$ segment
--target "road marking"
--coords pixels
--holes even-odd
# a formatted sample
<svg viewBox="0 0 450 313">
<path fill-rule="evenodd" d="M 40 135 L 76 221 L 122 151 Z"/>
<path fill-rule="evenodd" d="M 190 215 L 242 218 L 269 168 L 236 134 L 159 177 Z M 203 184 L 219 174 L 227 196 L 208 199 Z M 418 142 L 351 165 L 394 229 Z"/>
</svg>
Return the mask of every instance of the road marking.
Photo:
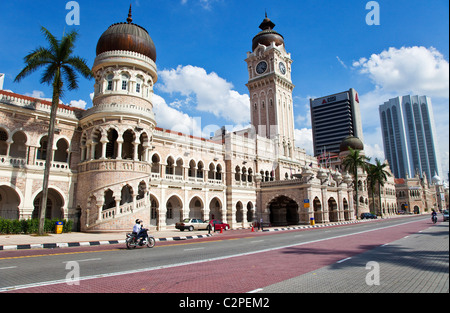
<svg viewBox="0 0 450 313">
<path fill-rule="evenodd" d="M 349 260 L 353 258 L 349 257 L 347 258 L 346 258 L 336 262 L 337 263 L 339 264 Z"/>
<path fill-rule="evenodd" d="M 256 289 L 252 291 L 248 292 L 249 294 L 253 293 L 257 293 L 263 290 L 262 288 L 257 288 L 259 289 Z"/>
<path fill-rule="evenodd" d="M 254 241 L 249 242 L 251 243 L 257 243 L 265 241 L 263 240 L 256 240 Z"/>
<path fill-rule="evenodd" d="M 92 259 L 77 260 L 71 261 L 65 261 L 61 263 L 77 262 L 83 262 L 96 261 L 103 260 L 100 258 L 94 258 Z"/>
<path fill-rule="evenodd" d="M 94 275 L 90 276 L 80 277 L 79 280 L 82 281 L 96 279 L 100 278 L 120 276 L 138 273 L 172 268 L 184 266 L 211 262 L 214 261 L 224 260 L 237 257 L 245 256 L 268 252 L 299 246 L 315 243 L 352 236 L 395 227 L 401 226 L 414 223 L 421 222 L 416 220 L 394 225 L 386 226 L 373 229 L 367 230 L 341 235 L 306 242 L 287 245 L 274 248 L 270 248 L 249 252 L 225 256 L 194 261 L 172 264 L 140 269 L 118 272 Z M 66 283 L 65 279 L 51 281 L 20 285 L 0 288 L 0 293 L 15 290 L 46 286 Z M 114 249 L 114 251 L 119 249 Z"/>
<path fill-rule="evenodd" d="M 203 247 L 199 247 L 201 248 L 196 248 L 184 249 L 184 251 L 189 251 L 202 250 L 206 248 Z"/>
<path fill-rule="evenodd" d="M 12 266 L 10 267 L 6 267 L 0 268 L 0 270 L 11 269 L 17 268 L 17 266 Z"/>
</svg>

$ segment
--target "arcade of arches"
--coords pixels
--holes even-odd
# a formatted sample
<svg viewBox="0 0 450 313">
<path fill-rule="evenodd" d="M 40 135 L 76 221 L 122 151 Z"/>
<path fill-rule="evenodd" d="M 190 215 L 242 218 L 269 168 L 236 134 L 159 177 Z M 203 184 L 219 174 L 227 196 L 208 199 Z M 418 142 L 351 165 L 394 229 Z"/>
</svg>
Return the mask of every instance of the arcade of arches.
<svg viewBox="0 0 450 313">
<path fill-rule="evenodd" d="M 18 219 L 22 216 L 28 216 L 32 218 L 39 218 L 39 209 L 42 196 L 42 191 L 33 198 L 33 207 L 27 210 L 28 212 L 20 212 L 19 206 L 20 208 L 21 199 L 16 190 L 9 186 L 4 185 L 0 185 L 0 218 L 7 219 Z M 64 207 L 65 203 L 64 199 L 58 191 L 50 187 L 47 202 L 46 214 L 45 218 L 50 219 L 63 219 L 65 215 L 65 211 Z"/>
<path fill-rule="evenodd" d="M 342 200 L 342 204 L 339 206 L 335 198 L 331 196 L 327 200 L 326 205 L 323 205 L 321 200 L 317 197 L 314 198 L 311 204 L 308 202 L 299 203 L 288 196 L 282 195 L 275 198 L 268 203 L 268 211 L 270 224 L 273 226 L 285 226 L 303 224 L 309 223 L 310 219 L 313 217 L 316 223 L 336 222 L 345 221 L 350 221 L 355 219 L 353 210 L 350 210 L 348 201 L 344 197 Z"/>
</svg>

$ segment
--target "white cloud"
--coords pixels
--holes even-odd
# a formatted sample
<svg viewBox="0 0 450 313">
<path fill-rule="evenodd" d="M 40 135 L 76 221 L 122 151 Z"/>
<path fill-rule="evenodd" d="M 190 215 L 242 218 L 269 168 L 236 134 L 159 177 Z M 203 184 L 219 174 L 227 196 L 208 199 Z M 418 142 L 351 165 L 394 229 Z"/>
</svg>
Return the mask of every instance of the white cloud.
<svg viewBox="0 0 450 313">
<path fill-rule="evenodd" d="M 307 155 L 314 155 L 313 140 L 312 129 L 304 128 L 301 129 L 296 129 L 294 130 L 295 142 L 296 147 L 298 147 L 306 150 Z"/>
<path fill-rule="evenodd" d="M 70 101 L 70 106 L 73 107 L 79 108 L 81 109 L 85 109 L 87 104 L 86 101 L 82 100 L 74 100 Z"/>
<path fill-rule="evenodd" d="M 195 136 L 201 137 L 201 117 L 194 118 L 169 106 L 163 98 L 157 94 L 153 94 L 152 98 L 153 108 L 158 125 L 158 127 Z"/>
<path fill-rule="evenodd" d="M 348 68 L 346 64 L 338 57 L 340 56 L 336 56 L 337 59 L 340 64 L 346 69 Z"/>
<path fill-rule="evenodd" d="M 364 74 L 368 74 L 372 81 L 385 92 L 395 92 L 402 95 L 411 93 L 436 97 L 448 98 L 449 88 L 449 62 L 445 60 L 442 54 L 433 47 L 430 48 L 413 46 L 415 47 L 404 47 L 397 49 L 392 47 L 379 54 L 373 54 L 369 59 L 363 58 L 353 63 L 353 66 L 360 69 L 360 73 Z"/>
<path fill-rule="evenodd" d="M 207 112 L 235 123 L 247 123 L 250 117 L 249 98 L 246 94 L 242 95 L 232 89 L 233 85 L 217 75 L 213 72 L 208 74 L 203 68 L 188 65 L 186 66 L 178 66 L 177 69 L 164 70 L 159 73 L 161 84 L 158 89 L 171 94 L 178 93 L 187 98 L 188 103 L 192 103 L 192 97 L 196 105 L 195 109 L 202 112 Z M 184 101 L 178 100 L 177 105 Z"/>
<path fill-rule="evenodd" d="M 415 47 L 390 48 L 378 54 L 374 54 L 368 59 L 364 57 L 353 63 L 353 68 L 359 70 L 360 73 L 369 77 L 375 85 L 374 89 L 364 94 L 360 94 L 360 105 L 362 122 L 364 127 L 364 139 L 366 154 L 373 158 L 384 159 L 384 153 L 380 127 L 378 108 L 382 104 L 392 98 L 409 94 L 420 95 L 426 95 L 432 98 L 433 108 L 439 144 L 439 151 L 444 175 L 449 171 L 449 134 L 448 130 L 449 118 L 449 62 L 445 60 L 442 54 L 433 47 L 429 48 L 415 46 Z"/>
</svg>

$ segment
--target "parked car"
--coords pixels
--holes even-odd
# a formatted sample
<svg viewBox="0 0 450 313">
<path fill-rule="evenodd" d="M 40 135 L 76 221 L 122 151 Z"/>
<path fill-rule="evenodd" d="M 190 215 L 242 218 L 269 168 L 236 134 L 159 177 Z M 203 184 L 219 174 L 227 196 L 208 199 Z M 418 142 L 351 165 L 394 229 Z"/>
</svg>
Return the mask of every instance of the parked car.
<svg viewBox="0 0 450 313">
<path fill-rule="evenodd" d="M 226 230 L 230 229 L 230 228 L 229 224 L 225 223 L 222 222 L 222 221 L 214 219 L 209 221 L 209 225 L 211 225 L 211 230 L 216 231 L 220 231 L 221 229 Z"/>
<path fill-rule="evenodd" d="M 186 229 L 190 231 L 197 230 L 201 230 L 208 229 L 209 223 L 206 221 L 201 220 L 203 219 L 195 219 L 187 218 L 182 221 L 183 222 L 176 223 L 175 228 L 180 230 L 183 231 Z"/>
<path fill-rule="evenodd" d="M 449 210 L 444 210 L 443 215 L 443 221 L 449 221 Z"/>
<path fill-rule="evenodd" d="M 371 213 L 362 213 L 361 215 L 361 219 L 377 219 L 377 216 Z"/>
</svg>

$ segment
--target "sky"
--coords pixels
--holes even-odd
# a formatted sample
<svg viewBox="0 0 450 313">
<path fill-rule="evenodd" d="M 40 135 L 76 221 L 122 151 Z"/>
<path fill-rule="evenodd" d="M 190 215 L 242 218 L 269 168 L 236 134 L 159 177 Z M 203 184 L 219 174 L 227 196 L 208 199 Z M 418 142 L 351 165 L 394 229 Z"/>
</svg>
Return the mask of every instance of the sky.
<svg viewBox="0 0 450 313">
<path fill-rule="evenodd" d="M 133 11 L 133 22 L 147 29 L 155 44 L 157 52 L 158 81 L 155 86 L 153 101 L 158 127 L 188 131 L 197 136 L 209 137 L 215 129 L 225 126 L 231 131 L 246 128 L 250 121 L 249 99 L 247 86 L 248 74 L 245 60 L 265 14 L 276 24 L 275 30 L 284 36 L 286 48 L 293 60 L 292 73 L 296 145 L 313 154 L 312 136 L 309 99 L 328 95 L 355 88 L 359 94 L 366 155 L 384 160 L 384 156 L 378 107 L 391 98 L 410 94 L 430 96 L 432 102 L 443 171 L 441 177 L 447 179 L 449 165 L 449 0 L 381 0 L 377 1 L 357 0 L 246 0 L 100 0 L 94 1 L 78 0 L 79 14 L 64 0 L 47 1 L 41 0 L 0 0 L 2 8 L 0 12 L 0 72 L 5 74 L 4 89 L 21 94 L 43 98 L 51 98 L 51 86 L 39 84 L 41 72 L 36 72 L 19 83 L 13 83 L 14 79 L 24 66 L 23 57 L 46 42 L 41 32 L 42 25 L 59 38 L 66 32 L 76 28 L 79 34 L 74 54 L 83 57 L 90 67 L 94 64 L 96 44 L 103 32 L 112 24 L 126 21 L 130 3 Z M 66 92 L 62 102 L 86 109 L 92 106 L 93 82 L 80 77 L 78 91 Z M 68 25 L 67 20 L 76 22 L 75 16 L 79 16 L 79 25 Z"/>
</svg>

